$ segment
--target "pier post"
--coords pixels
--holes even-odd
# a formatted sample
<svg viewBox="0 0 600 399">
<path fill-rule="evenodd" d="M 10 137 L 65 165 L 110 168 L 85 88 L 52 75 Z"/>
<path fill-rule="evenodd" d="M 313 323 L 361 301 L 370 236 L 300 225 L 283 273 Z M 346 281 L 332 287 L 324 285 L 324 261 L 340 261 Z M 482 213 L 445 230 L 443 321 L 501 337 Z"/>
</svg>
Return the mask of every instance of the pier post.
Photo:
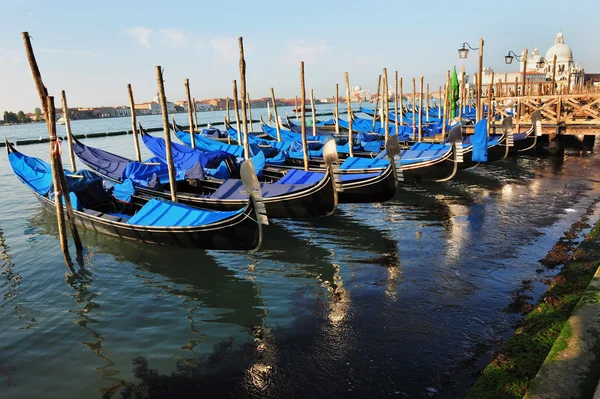
<svg viewBox="0 0 600 399">
<path fill-rule="evenodd" d="M 66 129 L 70 160 L 71 164 L 71 170 L 74 174 L 77 171 L 74 151 L 72 134 L 70 126 L 70 118 L 68 114 L 68 108 L 65 90 L 61 90 L 61 95 L 63 115 L 65 120 L 65 125 Z"/>
<path fill-rule="evenodd" d="M 239 63 L 240 73 L 240 96 L 242 103 L 242 117 L 244 140 L 243 139 L 244 151 L 244 157 L 246 160 L 250 159 L 249 151 L 248 134 L 248 125 L 246 109 L 245 102 L 247 101 L 246 80 L 246 65 L 244 57 L 243 38 L 239 36 L 238 40 L 240 57 Z"/>
<path fill-rule="evenodd" d="M 353 141 L 353 126 L 352 110 L 351 106 L 352 106 L 350 91 L 349 81 L 349 77 L 348 72 L 345 72 L 345 76 L 346 92 L 348 112 L 349 126 L 348 136 L 349 154 L 352 158 L 353 154 L 353 149 L 352 145 Z"/>
<path fill-rule="evenodd" d="M 300 66 L 301 93 L 301 128 L 303 152 L 304 170 L 309 171 L 308 150 L 307 146 L 306 125 L 306 117 L 305 113 L 306 97 L 305 82 L 304 67 L 304 63 L 305 62 L 301 61 Z"/>
<path fill-rule="evenodd" d="M 196 148 L 195 139 L 195 134 L 193 118 L 192 100 L 190 92 L 189 79 L 186 78 L 184 81 L 186 91 L 186 95 L 188 104 L 188 110 L 189 130 L 191 143 L 191 147 L 194 149 Z M 195 103 L 194 106 L 195 108 Z"/>
<path fill-rule="evenodd" d="M 164 84 L 161 66 L 156 66 L 157 83 L 159 92 L 159 100 L 162 116 L 165 141 L 166 153 L 170 187 L 172 201 L 177 202 L 177 192 L 175 176 L 175 169 L 173 159 L 171 140 L 166 99 L 164 89 Z M 194 140 L 193 135 L 190 139 Z"/>
<path fill-rule="evenodd" d="M 380 90 L 382 76 L 378 75 L 377 91 L 375 100 L 374 113 L 372 127 L 372 129 L 373 133 L 375 130 L 376 122 L 379 114 L 378 113 L 378 106 L 379 102 Z"/>
<path fill-rule="evenodd" d="M 281 141 L 280 128 L 279 124 L 279 120 L 276 102 L 274 91 L 275 90 L 271 87 L 270 89 L 273 106 L 274 112 L 275 120 L 277 135 L 277 139 L 280 143 Z"/>
<path fill-rule="evenodd" d="M 134 145 L 136 154 L 136 160 L 141 163 L 141 155 L 139 143 L 136 115 L 134 99 L 131 84 L 128 84 L 127 86 L 130 105 L 131 110 L 132 128 L 132 132 L 134 141 Z"/>
<path fill-rule="evenodd" d="M 238 145 L 242 146 L 242 137 L 241 139 L 243 132 L 241 131 L 240 122 L 240 115 L 239 108 L 240 106 L 238 97 L 237 84 L 236 80 L 233 80 L 232 84 L 233 90 L 233 94 L 234 110 L 236 118 L 236 125 L 238 140 Z"/>
</svg>

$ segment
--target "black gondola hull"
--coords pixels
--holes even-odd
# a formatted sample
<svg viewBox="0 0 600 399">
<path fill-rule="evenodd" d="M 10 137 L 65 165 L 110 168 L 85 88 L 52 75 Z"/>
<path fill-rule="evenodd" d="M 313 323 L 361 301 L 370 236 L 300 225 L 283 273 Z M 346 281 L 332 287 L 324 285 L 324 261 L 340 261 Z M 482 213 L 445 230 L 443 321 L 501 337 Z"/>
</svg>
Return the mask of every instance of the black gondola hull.
<svg viewBox="0 0 600 399">
<path fill-rule="evenodd" d="M 250 202 L 242 213 L 224 221 L 206 226 L 174 227 L 155 227 L 132 225 L 125 223 L 112 221 L 80 211 L 74 210 L 76 224 L 89 230 L 127 240 L 163 246 L 175 246 L 187 248 L 227 250 L 252 250 L 258 248 L 261 242 L 262 227 L 255 221 L 254 203 Z M 36 195 L 46 210 L 55 213 L 55 203 L 48 198 Z"/>
<path fill-rule="evenodd" d="M 294 193 L 269 198 L 263 196 L 263 201 L 269 218 L 295 218 L 328 216 L 335 212 L 337 204 L 335 185 L 328 172 L 326 176 L 317 184 L 306 189 L 298 191 Z M 235 210 L 245 206 L 247 199 L 219 199 L 195 196 L 192 193 L 178 192 L 178 201 L 187 205 L 199 208 L 215 210 Z M 149 196 L 154 196 L 168 199 L 171 195 L 167 192 L 162 192 L 145 188 L 138 187 L 137 190 Z"/>
</svg>

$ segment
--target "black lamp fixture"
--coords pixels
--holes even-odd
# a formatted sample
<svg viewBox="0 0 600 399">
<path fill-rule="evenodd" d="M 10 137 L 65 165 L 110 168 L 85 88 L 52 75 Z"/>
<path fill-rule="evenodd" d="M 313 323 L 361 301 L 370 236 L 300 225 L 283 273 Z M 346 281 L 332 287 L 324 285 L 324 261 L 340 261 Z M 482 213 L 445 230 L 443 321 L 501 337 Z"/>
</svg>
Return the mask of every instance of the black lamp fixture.
<svg viewBox="0 0 600 399">
<path fill-rule="evenodd" d="M 536 67 L 539 69 L 543 68 L 545 64 L 549 64 L 547 60 L 543 57 L 540 57 L 540 60 L 536 63 Z"/>
<path fill-rule="evenodd" d="M 505 63 L 507 64 L 511 64 L 513 60 L 513 58 L 515 58 L 519 61 L 521 61 L 523 57 L 524 56 L 519 56 L 515 53 L 513 51 L 509 51 L 507 55 L 505 57 Z"/>
<path fill-rule="evenodd" d="M 463 46 L 459 49 L 458 50 L 459 58 L 461 59 L 465 59 L 468 57 L 469 49 L 474 50 L 479 50 L 479 48 L 474 48 L 470 46 L 467 42 L 465 42 L 461 45 Z"/>
</svg>

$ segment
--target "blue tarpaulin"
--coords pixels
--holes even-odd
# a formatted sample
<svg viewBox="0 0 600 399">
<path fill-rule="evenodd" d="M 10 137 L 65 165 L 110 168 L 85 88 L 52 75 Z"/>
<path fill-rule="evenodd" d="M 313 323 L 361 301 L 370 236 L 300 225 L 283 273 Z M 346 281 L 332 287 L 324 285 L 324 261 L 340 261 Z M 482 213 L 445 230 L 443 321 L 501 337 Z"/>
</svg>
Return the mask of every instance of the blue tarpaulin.
<svg viewBox="0 0 600 399">
<path fill-rule="evenodd" d="M 472 152 L 472 160 L 476 162 L 488 162 L 488 146 L 487 123 L 487 119 L 485 118 L 476 123 L 474 130 L 474 134 L 471 138 L 471 142 L 473 147 Z"/>
<path fill-rule="evenodd" d="M 147 226 L 200 226 L 218 222 L 243 212 L 243 208 L 236 211 L 212 211 L 202 210 L 173 202 L 165 201 L 154 198 L 147 203 L 132 217 L 128 220 L 127 224 Z"/>
</svg>

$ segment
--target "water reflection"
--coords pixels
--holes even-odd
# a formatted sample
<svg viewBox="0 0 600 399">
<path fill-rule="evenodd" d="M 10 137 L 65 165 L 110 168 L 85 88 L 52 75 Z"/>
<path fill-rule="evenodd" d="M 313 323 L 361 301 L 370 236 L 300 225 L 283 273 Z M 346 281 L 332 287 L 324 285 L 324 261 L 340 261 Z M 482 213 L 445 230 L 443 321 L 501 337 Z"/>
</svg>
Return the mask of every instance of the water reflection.
<svg viewBox="0 0 600 399">
<path fill-rule="evenodd" d="M 0 260 L 2 264 L 2 275 L 5 281 L 3 296 L 4 301 L 14 301 L 19 296 L 21 276 L 14 270 L 14 265 L 12 262 L 9 252 L 9 248 L 5 242 L 3 230 L 0 225 Z"/>
</svg>

